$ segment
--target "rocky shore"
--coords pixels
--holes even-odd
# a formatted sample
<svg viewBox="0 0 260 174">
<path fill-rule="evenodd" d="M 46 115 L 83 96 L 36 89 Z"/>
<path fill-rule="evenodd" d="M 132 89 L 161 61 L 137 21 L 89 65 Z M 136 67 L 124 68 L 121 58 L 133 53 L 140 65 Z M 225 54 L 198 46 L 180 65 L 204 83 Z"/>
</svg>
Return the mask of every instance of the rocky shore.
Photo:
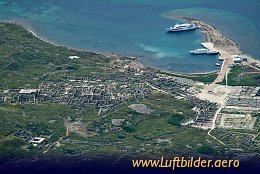
<svg viewBox="0 0 260 174">
<path fill-rule="evenodd" d="M 205 42 L 209 42 L 213 43 L 215 48 L 219 49 L 221 52 L 221 50 L 229 52 L 229 54 L 235 54 L 237 55 L 244 54 L 246 53 L 242 50 L 240 48 L 238 44 L 230 38 L 221 33 L 216 27 L 209 24 L 205 22 L 198 19 L 187 17 L 182 17 L 180 18 L 190 23 L 193 23 L 198 26 L 203 34 L 203 41 Z"/>
<path fill-rule="evenodd" d="M 189 17 L 181 17 L 179 18 L 190 23 L 192 23 L 198 26 L 203 34 L 203 41 L 207 43 L 205 43 L 201 44 L 205 47 L 211 50 L 220 52 L 220 60 L 224 61 L 222 65 L 222 67 L 218 77 L 215 81 L 215 83 L 219 83 L 223 81 L 225 77 L 229 72 L 229 65 L 234 63 L 233 62 L 232 57 L 234 55 L 246 55 L 248 59 L 248 64 L 250 64 L 254 63 L 259 64 L 260 62 L 259 60 L 253 58 L 249 55 L 248 55 L 241 49 L 237 43 L 230 38 L 221 33 L 216 27 L 198 19 L 193 18 Z"/>
</svg>

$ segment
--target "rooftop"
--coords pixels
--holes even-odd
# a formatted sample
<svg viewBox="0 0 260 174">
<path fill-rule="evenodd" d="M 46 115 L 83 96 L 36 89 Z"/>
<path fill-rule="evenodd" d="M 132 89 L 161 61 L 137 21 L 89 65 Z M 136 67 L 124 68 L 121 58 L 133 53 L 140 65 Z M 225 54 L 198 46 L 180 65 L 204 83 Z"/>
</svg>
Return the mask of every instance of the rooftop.
<svg viewBox="0 0 260 174">
<path fill-rule="evenodd" d="M 37 89 L 21 89 L 19 93 L 22 94 L 30 94 L 38 92 L 37 91 Z"/>
</svg>

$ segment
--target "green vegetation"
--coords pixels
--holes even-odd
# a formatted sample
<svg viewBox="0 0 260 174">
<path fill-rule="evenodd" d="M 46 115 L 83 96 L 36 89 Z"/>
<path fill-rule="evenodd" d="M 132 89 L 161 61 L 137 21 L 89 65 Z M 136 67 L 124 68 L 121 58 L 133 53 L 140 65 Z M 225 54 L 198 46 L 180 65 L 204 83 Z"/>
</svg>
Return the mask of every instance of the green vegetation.
<svg viewBox="0 0 260 174">
<path fill-rule="evenodd" d="M 260 86 L 260 72 L 251 67 L 247 66 L 233 66 L 229 74 L 228 75 L 228 85 L 231 86 Z"/>
<path fill-rule="evenodd" d="M 58 75 L 83 76 L 89 74 L 96 74 L 106 76 L 108 73 L 103 69 L 99 70 L 107 64 L 108 64 L 111 59 L 99 54 L 69 49 L 60 46 L 56 46 L 46 43 L 35 37 L 23 27 L 7 23 L 0 23 L 0 40 L 2 41 L 0 47 L 0 88 L 22 88 L 29 85 L 32 88 L 36 88 L 46 75 L 52 75 L 57 78 Z M 80 57 L 80 59 L 69 59 L 69 56 L 75 56 L 75 55 Z M 111 75 L 114 72 L 110 72 Z"/>
<path fill-rule="evenodd" d="M 0 129 L 2 139 L 8 139 L 11 137 L 18 142 L 13 142 L 11 147 L 9 143 L 0 143 L 0 148 L 5 149 L 0 156 L 9 158 L 11 154 L 17 154 L 17 156 L 33 154 L 37 154 L 45 149 L 39 148 L 32 148 L 30 143 L 17 138 L 19 132 L 32 137 L 39 136 L 48 136 L 46 143 L 55 143 L 60 137 L 64 137 L 63 145 L 50 150 L 48 154 L 67 155 L 65 154 L 73 155 L 85 153 L 89 155 L 102 154 L 122 154 L 124 149 L 128 147 L 128 152 L 134 154 L 136 153 L 140 155 L 136 150 L 145 148 L 142 154 L 148 156 L 155 151 L 166 156 L 176 153 L 191 154 L 197 154 L 196 149 L 200 143 L 205 146 L 210 144 L 205 139 L 211 139 L 210 145 L 216 146 L 218 143 L 207 136 L 207 131 L 197 129 L 185 126 L 176 125 L 172 125 L 168 123 L 171 118 L 185 119 L 194 116 L 187 101 L 181 101 L 181 105 L 173 98 L 167 95 L 157 94 L 138 101 L 138 103 L 142 103 L 155 110 L 150 114 L 138 114 L 127 107 L 137 101 L 131 99 L 120 105 L 114 110 L 108 114 L 105 118 L 97 117 L 97 111 L 94 109 L 89 109 L 80 114 L 70 107 L 56 104 L 28 105 L 16 105 L 4 104 L 0 105 Z M 70 117 L 72 121 L 81 116 L 83 125 L 89 129 L 101 128 L 97 136 L 85 137 L 75 133 L 71 133 L 66 137 L 66 130 L 63 121 L 64 118 Z M 126 122 L 121 126 L 123 130 L 118 132 L 114 132 L 110 131 L 106 133 L 104 131 L 110 127 L 112 118 L 125 118 Z M 158 143 L 156 139 L 169 139 L 172 143 Z M 124 144 L 116 144 L 121 141 Z"/>
<path fill-rule="evenodd" d="M 178 126 L 182 123 L 180 122 L 183 121 L 185 117 L 186 116 L 182 116 L 184 115 L 177 113 L 175 113 L 171 115 L 168 121 L 168 123 L 172 125 Z"/>
<path fill-rule="evenodd" d="M 202 82 L 206 84 L 210 84 L 210 83 L 214 82 L 218 75 L 215 73 L 199 74 L 180 74 L 172 73 L 164 72 L 161 74 L 164 74 L 177 77 L 185 78 L 200 82 Z"/>
<path fill-rule="evenodd" d="M 28 152 L 22 147 L 27 143 L 22 140 L 10 135 L 11 136 L 0 136 L 0 165 L 2 162 L 6 162 L 6 160 L 8 160 L 19 157 L 20 156 L 29 155 Z M 31 156 L 33 153 L 32 151 L 32 153 Z"/>
<path fill-rule="evenodd" d="M 260 113 L 253 113 L 252 116 L 255 117 L 260 117 Z"/>
<path fill-rule="evenodd" d="M 132 133 L 136 130 L 135 129 L 133 126 L 127 125 L 123 125 L 122 127 L 124 131 L 129 132 L 127 133 Z"/>
<path fill-rule="evenodd" d="M 169 116 L 176 113 L 181 113 L 185 118 L 186 119 L 192 118 L 195 116 L 195 112 L 191 110 L 194 106 L 189 102 L 185 100 L 178 100 L 173 97 L 172 96 L 159 93 L 157 93 L 151 96 L 146 99 L 142 100 L 142 103 L 157 111 L 156 112 L 155 114 L 162 116 Z"/>
<path fill-rule="evenodd" d="M 253 141 L 254 136 L 256 136 L 256 141 L 259 132 L 258 129 L 254 130 L 236 130 L 228 129 L 230 130 L 220 129 L 213 129 L 215 130 L 210 133 L 224 143 L 226 144 L 226 150 L 231 154 L 243 152 L 246 152 L 255 153 L 256 148 L 259 147 L 259 143 L 255 141 Z"/>
<path fill-rule="evenodd" d="M 53 133 L 58 137 L 65 134 L 65 129 L 63 123 L 63 119 L 75 114 L 72 108 L 61 105 L 53 104 L 29 105 L 20 105 L 0 104 L 0 118 L 1 116 L 0 124 L 2 125 L 0 128 L 0 135 L 8 135 L 13 133 L 18 130 L 24 131 L 25 130 L 33 132 L 34 136 L 45 135 L 49 135 Z"/>
<path fill-rule="evenodd" d="M 215 153 L 214 147 L 213 149 L 211 146 L 207 145 L 206 146 L 202 146 L 197 149 L 197 152 L 201 154 L 204 154 L 211 155 Z"/>
<path fill-rule="evenodd" d="M 191 80 L 197 81 L 204 82 L 202 83 L 208 84 L 212 83 L 216 79 L 218 75 L 216 74 L 208 74 L 204 75 L 196 75 L 184 77 L 186 78 L 193 79 Z"/>
<path fill-rule="evenodd" d="M 184 99 L 178 100 L 172 96 L 159 93 L 155 93 L 142 99 L 128 98 L 122 103 L 109 110 L 99 113 L 99 108 L 76 109 L 69 106 L 56 104 L 47 104 L 47 103 L 36 105 L 14 103 L 16 104 L 0 104 L 0 164 L 5 158 L 10 159 L 18 157 L 42 154 L 48 148 L 46 155 L 57 155 L 61 156 L 66 155 L 100 155 L 105 154 L 120 155 L 128 153 L 135 155 L 150 156 L 156 154 L 172 157 L 173 154 L 185 155 L 208 154 L 219 154 L 226 153 L 227 150 L 214 139 L 207 134 L 207 131 L 187 126 L 180 126 L 181 122 L 195 117 L 196 113 L 191 109 L 195 106 L 190 102 Z M 46 43 L 32 36 L 33 35 L 20 26 L 0 22 L 0 89 L 17 89 L 26 87 L 37 88 L 43 79 L 47 78 L 50 80 L 59 80 L 67 76 L 72 76 L 83 77 L 87 75 L 108 76 L 112 78 L 119 73 L 125 75 L 121 72 L 109 70 L 110 64 L 114 60 L 103 55 L 59 47 Z M 202 74 L 198 75 L 175 75 L 206 83 L 210 83 L 215 80 L 217 74 Z M 138 113 L 128 107 L 132 104 L 143 104 L 153 111 L 149 114 Z M 33 147 L 30 141 L 33 137 L 41 136 L 46 138 L 43 145 L 39 147 Z M 78 127 L 66 134 L 67 130 L 65 126 L 66 119 L 75 125 L 80 125 L 80 131 L 76 132 Z M 112 119 L 125 119 L 122 124 L 112 125 Z M 68 59 L 72 55 L 80 56 L 80 59 Z M 96 135 L 88 135 L 89 132 L 96 133 Z M 243 137 L 235 142 L 246 139 Z M 59 147 L 57 142 L 60 141 Z"/>
</svg>

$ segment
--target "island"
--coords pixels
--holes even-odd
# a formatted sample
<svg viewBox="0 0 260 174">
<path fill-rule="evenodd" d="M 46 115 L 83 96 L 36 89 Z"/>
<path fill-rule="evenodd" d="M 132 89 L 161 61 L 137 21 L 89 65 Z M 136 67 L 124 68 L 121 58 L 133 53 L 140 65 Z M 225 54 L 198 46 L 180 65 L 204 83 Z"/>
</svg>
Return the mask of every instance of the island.
<svg viewBox="0 0 260 174">
<path fill-rule="evenodd" d="M 72 162 L 76 165 L 83 161 L 102 160 L 104 164 L 116 166 L 122 160 L 137 158 L 157 158 L 163 156 L 170 158 L 174 155 L 214 158 L 246 158 L 249 162 L 259 158 L 260 146 L 259 126 L 260 106 L 260 76 L 259 61 L 248 56 L 248 60 L 229 67 L 233 60 L 231 55 L 235 54 L 239 55 L 244 53 L 234 41 L 220 33 L 216 28 L 200 20 L 184 17 L 183 19 L 199 26 L 205 36 L 205 48 L 219 50 L 224 63 L 220 72 L 200 74 L 179 74 L 143 66 L 139 63 L 137 58 L 117 55 L 109 55 L 70 48 L 52 43 L 18 23 L 0 22 L 0 156 L 1 166 L 11 166 L 25 160 L 29 163 L 35 163 L 35 158 L 39 161 L 47 159 L 56 163 Z"/>
</svg>

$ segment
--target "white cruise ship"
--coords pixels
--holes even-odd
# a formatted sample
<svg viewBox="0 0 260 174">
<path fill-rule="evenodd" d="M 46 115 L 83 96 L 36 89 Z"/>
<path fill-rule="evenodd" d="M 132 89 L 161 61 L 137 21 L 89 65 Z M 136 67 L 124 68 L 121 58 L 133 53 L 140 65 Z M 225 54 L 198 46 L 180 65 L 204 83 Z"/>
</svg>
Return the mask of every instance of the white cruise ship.
<svg viewBox="0 0 260 174">
<path fill-rule="evenodd" d="M 185 23 L 183 24 L 178 24 L 178 22 L 175 26 L 168 28 L 167 29 L 168 32 L 172 32 L 185 31 L 193 30 L 199 28 L 194 24 Z"/>
<path fill-rule="evenodd" d="M 192 54 L 196 54 L 194 55 L 199 54 L 205 54 L 210 50 L 206 49 L 202 48 L 203 49 L 197 49 L 189 52 Z"/>
</svg>

